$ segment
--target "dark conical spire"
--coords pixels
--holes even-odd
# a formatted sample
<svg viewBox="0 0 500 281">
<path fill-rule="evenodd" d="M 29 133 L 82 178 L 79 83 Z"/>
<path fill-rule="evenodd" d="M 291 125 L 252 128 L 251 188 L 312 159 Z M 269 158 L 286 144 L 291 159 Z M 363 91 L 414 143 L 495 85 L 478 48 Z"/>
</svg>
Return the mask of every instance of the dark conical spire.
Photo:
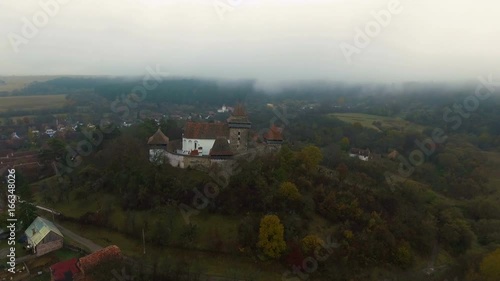
<svg viewBox="0 0 500 281">
<path fill-rule="evenodd" d="M 148 145 L 167 145 L 169 141 L 169 138 L 166 136 L 164 134 L 161 130 L 160 128 L 159 128 L 154 135 L 149 138 L 148 141 Z"/>
<path fill-rule="evenodd" d="M 238 103 L 234 109 L 232 115 L 233 116 L 247 116 L 247 114 L 244 106 L 242 105 L 244 104 Z"/>
<path fill-rule="evenodd" d="M 248 119 L 247 113 L 243 104 L 239 103 L 240 104 L 237 104 L 233 111 L 231 115 L 231 117 L 229 117 L 227 121 L 230 127 L 233 127 L 238 124 L 243 125 L 247 127 L 251 125 L 250 121 Z"/>
</svg>

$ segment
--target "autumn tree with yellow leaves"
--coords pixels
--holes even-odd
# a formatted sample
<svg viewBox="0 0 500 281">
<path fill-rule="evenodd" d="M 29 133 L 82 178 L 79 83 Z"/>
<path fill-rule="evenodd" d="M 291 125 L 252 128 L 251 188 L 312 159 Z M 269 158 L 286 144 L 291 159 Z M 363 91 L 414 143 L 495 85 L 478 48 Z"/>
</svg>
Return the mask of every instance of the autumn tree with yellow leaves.
<svg viewBox="0 0 500 281">
<path fill-rule="evenodd" d="M 300 200 L 302 196 L 301 195 L 297 187 L 294 183 L 290 182 L 283 182 L 280 186 L 279 193 L 281 196 L 287 198 L 288 200 L 295 201 Z"/>
<path fill-rule="evenodd" d="M 261 250 L 262 248 L 263 253 L 272 258 L 279 258 L 286 249 L 286 244 L 284 240 L 284 227 L 281 223 L 279 217 L 275 215 L 267 215 L 262 218 L 260 223 L 259 238 L 257 245 Z"/>
</svg>

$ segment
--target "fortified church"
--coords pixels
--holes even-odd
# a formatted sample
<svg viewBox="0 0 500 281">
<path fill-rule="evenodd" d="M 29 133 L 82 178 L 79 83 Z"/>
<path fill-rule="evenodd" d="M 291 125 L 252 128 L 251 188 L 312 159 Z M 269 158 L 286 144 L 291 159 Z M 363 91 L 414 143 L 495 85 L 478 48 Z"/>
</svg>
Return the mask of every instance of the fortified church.
<svg viewBox="0 0 500 281">
<path fill-rule="evenodd" d="M 204 122 L 186 122 L 181 140 L 170 140 L 160 129 L 152 136 L 148 140 L 150 162 L 161 164 L 166 161 L 173 166 L 183 168 L 201 166 L 208 167 L 213 163 L 218 163 L 232 160 L 236 157 L 250 152 L 251 149 L 255 149 L 259 152 L 270 150 L 279 150 L 283 141 L 281 129 L 274 126 L 267 131 L 263 136 L 264 143 L 258 147 L 249 148 L 249 144 L 252 136 L 251 129 L 252 127 L 245 109 L 240 103 L 234 109 L 231 115 L 225 122 L 212 123 Z"/>
</svg>

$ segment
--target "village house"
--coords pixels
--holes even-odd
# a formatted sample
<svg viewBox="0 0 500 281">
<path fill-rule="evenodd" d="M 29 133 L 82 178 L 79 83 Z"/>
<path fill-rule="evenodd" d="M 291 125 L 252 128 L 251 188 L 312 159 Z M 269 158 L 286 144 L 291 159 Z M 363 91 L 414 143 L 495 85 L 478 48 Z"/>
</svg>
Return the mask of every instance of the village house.
<svg viewBox="0 0 500 281">
<path fill-rule="evenodd" d="M 39 151 L 29 151 L 13 152 L 13 150 L 3 150 L 6 151 L 10 151 L 10 153 L 0 153 L 0 171 L 4 169 L 11 168 L 17 169 L 22 172 L 25 177 L 32 179 L 37 179 L 42 173 L 43 165 L 40 161 L 39 157 L 40 153 Z"/>
<path fill-rule="evenodd" d="M 371 158 L 371 153 L 369 149 L 365 149 L 354 148 L 350 149 L 349 154 L 350 157 L 356 157 L 360 159 L 360 160 L 367 161 Z"/>
<path fill-rule="evenodd" d="M 47 129 L 45 132 L 45 134 L 52 138 L 52 137 L 58 132 L 52 129 Z"/>
<path fill-rule="evenodd" d="M 47 220 L 40 217 L 37 217 L 32 223 L 25 231 L 25 236 L 26 234 L 28 244 L 27 248 L 31 250 L 37 256 L 41 256 L 53 251 L 57 250 L 63 247 L 63 241 L 64 237 L 57 227 L 51 222 Z"/>
<path fill-rule="evenodd" d="M 264 141 L 266 144 L 273 145 L 281 145 L 283 142 L 282 129 L 278 127 L 273 124 L 273 126 L 263 135 Z"/>
<path fill-rule="evenodd" d="M 112 245 L 78 259 L 75 258 L 54 264 L 50 267 L 51 277 L 51 281 L 94 281 L 92 274 L 102 265 L 109 263 L 122 262 L 123 258 L 121 251 L 118 246 Z"/>
<path fill-rule="evenodd" d="M 224 105 L 219 109 L 216 111 L 219 113 L 223 113 L 233 111 L 233 108 L 231 107 L 226 107 L 226 105 Z"/>
</svg>

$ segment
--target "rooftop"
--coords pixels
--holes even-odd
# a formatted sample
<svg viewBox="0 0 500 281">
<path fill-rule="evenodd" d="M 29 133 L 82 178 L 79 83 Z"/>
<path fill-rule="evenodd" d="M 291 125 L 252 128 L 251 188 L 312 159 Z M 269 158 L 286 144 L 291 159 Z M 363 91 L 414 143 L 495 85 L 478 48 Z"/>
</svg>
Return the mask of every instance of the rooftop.
<svg viewBox="0 0 500 281">
<path fill-rule="evenodd" d="M 282 141 L 283 139 L 282 133 L 282 129 L 274 125 L 264 134 L 264 139 L 267 140 L 278 141 Z"/>
<path fill-rule="evenodd" d="M 238 104 L 234 109 L 232 115 L 227 120 L 228 123 L 250 123 L 248 119 L 248 116 L 246 111 L 243 105 L 242 104 Z"/>
<path fill-rule="evenodd" d="M 115 245 L 111 245 L 79 259 L 78 266 L 84 274 L 85 273 L 91 271 L 95 268 L 100 264 L 106 262 L 117 260 L 121 260 L 122 256 L 120 249 Z"/>
<path fill-rule="evenodd" d="M 80 272 L 80 271 L 77 266 L 77 260 L 78 259 L 75 258 L 61 262 L 55 264 L 50 267 L 51 274 L 54 281 L 60 281 L 73 280 L 73 276 L 78 273 Z"/>
<path fill-rule="evenodd" d="M 148 145 L 167 145 L 169 141 L 169 138 L 166 136 L 164 134 L 161 130 L 160 127 L 155 133 L 155 134 L 148 139 Z"/>
<path fill-rule="evenodd" d="M 350 154 L 353 154 L 368 157 L 366 156 L 370 156 L 370 152 L 371 153 L 369 149 L 363 149 L 355 148 L 351 148 L 350 150 Z"/>
<path fill-rule="evenodd" d="M 224 137 L 228 136 L 228 128 L 226 124 L 222 123 L 207 123 L 187 122 L 184 129 L 184 138 L 193 139 L 216 139 L 219 137 Z"/>
<path fill-rule="evenodd" d="M 59 230 L 53 223 L 47 220 L 40 217 L 37 217 L 25 231 L 27 237 L 29 242 L 34 246 L 38 245 L 45 237 L 48 233 L 53 232 L 62 237 L 63 237 L 62 233 Z"/>
<path fill-rule="evenodd" d="M 228 141 L 225 137 L 221 137 L 216 139 L 212 148 L 210 151 L 210 156 L 232 156 L 233 154 L 230 148 Z"/>
</svg>

